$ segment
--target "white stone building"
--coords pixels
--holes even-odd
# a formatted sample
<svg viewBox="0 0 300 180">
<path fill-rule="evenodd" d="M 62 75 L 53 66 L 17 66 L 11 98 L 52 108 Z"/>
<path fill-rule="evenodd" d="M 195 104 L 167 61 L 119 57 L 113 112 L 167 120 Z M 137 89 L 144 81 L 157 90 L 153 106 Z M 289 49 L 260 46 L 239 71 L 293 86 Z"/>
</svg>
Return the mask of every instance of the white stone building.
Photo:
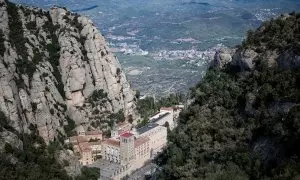
<svg viewBox="0 0 300 180">
<path fill-rule="evenodd" d="M 167 128 L 158 124 L 152 123 L 150 123 L 145 126 L 141 128 L 137 129 L 137 133 L 138 133 L 137 137 L 146 137 L 150 139 L 149 145 L 150 149 L 150 156 L 151 158 L 157 154 L 157 153 L 161 152 L 163 148 L 167 145 Z"/>
</svg>

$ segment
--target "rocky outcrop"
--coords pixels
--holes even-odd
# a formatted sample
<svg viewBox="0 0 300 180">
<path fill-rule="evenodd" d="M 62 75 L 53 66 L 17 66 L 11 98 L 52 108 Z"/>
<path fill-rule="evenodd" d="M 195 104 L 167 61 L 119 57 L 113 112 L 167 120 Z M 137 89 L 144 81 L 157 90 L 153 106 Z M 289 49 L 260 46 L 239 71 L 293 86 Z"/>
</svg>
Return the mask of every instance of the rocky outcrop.
<svg viewBox="0 0 300 180">
<path fill-rule="evenodd" d="M 209 66 L 216 68 L 223 68 L 227 64 L 233 67 L 239 71 L 250 71 L 254 70 L 258 61 L 263 60 L 264 66 L 270 68 L 277 67 L 281 69 L 296 69 L 300 68 L 300 56 L 293 50 L 286 50 L 282 52 L 278 52 L 277 50 L 266 50 L 262 53 L 255 50 L 255 48 L 248 48 L 242 49 L 244 48 L 235 49 L 223 48 L 218 50 L 215 55 L 213 60 Z"/>
<path fill-rule="evenodd" d="M 214 67 L 222 68 L 226 65 L 232 61 L 232 57 L 235 51 L 234 49 L 224 48 L 220 48 L 222 49 L 217 50 L 215 56 L 214 55 L 214 60 L 212 61 L 211 66 Z"/>
<path fill-rule="evenodd" d="M 283 70 L 294 70 L 300 68 L 300 52 L 299 54 L 300 47 L 299 40 L 298 31 L 297 27 L 299 26 L 299 14 L 293 13 L 288 14 L 284 14 L 275 19 L 270 20 L 263 23 L 257 30 L 253 31 L 249 31 L 247 37 L 243 42 L 241 46 L 237 46 L 236 48 L 231 50 L 223 49 L 217 52 L 216 53 L 214 60 L 211 67 L 221 67 L 230 61 L 231 69 L 242 72 L 247 71 L 253 71 L 257 66 L 257 69 L 270 68 L 277 68 Z"/>
<path fill-rule="evenodd" d="M 17 6 L 4 0 L 0 0 L 0 85 L 0 108 L 10 120 L 10 125 L 20 132 L 28 132 L 30 124 L 36 125 L 41 136 L 48 142 L 59 135 L 65 133 L 63 127 L 68 125 L 68 120 L 72 119 L 78 124 L 84 123 L 88 126 L 92 122 L 99 121 L 99 128 L 104 130 L 108 128 L 108 115 L 119 112 L 124 113 L 125 117 L 136 117 L 135 104 L 135 97 L 117 59 L 110 51 L 103 37 L 90 19 L 69 12 L 62 8 L 53 8 L 48 12 L 40 9 Z M 97 97 L 98 90 L 104 93 L 101 98 Z"/>
<path fill-rule="evenodd" d="M 251 70 L 253 70 L 255 66 L 255 61 L 258 56 L 258 55 L 254 50 L 250 49 L 235 49 L 223 48 L 217 51 L 211 64 L 211 67 L 223 68 L 224 66 L 228 64 L 232 66 L 237 68 L 242 71 Z"/>
<path fill-rule="evenodd" d="M 258 56 L 258 55 L 254 50 L 250 49 L 246 49 L 242 50 L 237 50 L 232 59 L 234 60 L 231 63 L 232 66 L 237 66 L 242 71 L 249 70 L 253 70 L 255 66 L 255 61 Z"/>
<path fill-rule="evenodd" d="M 1 132 L 0 130 L 0 152 L 2 152 L 5 148 L 6 143 L 10 144 L 11 145 L 15 148 L 22 150 L 23 146 L 23 144 L 21 140 L 20 140 L 18 136 L 11 132 L 6 130 L 2 130 Z"/>
</svg>

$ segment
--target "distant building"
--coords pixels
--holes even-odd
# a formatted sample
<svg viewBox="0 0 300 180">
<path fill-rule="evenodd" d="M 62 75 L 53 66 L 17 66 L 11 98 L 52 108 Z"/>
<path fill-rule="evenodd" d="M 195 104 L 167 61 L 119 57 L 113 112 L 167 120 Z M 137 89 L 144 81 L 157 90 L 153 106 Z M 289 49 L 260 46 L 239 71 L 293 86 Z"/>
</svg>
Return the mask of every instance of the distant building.
<svg viewBox="0 0 300 180">
<path fill-rule="evenodd" d="M 138 135 L 136 136 L 141 137 L 145 137 L 149 138 L 150 142 L 149 141 L 150 153 L 150 157 L 152 157 L 156 155 L 157 153 L 161 152 L 163 148 L 167 145 L 167 128 L 158 124 L 154 123 L 150 123 L 145 126 L 141 128 L 137 129 Z"/>
<path fill-rule="evenodd" d="M 96 130 L 92 131 L 89 131 L 85 132 L 85 137 L 87 137 L 90 142 L 92 140 L 97 141 L 95 140 L 101 141 L 103 140 L 103 136 L 102 131 Z"/>
<path fill-rule="evenodd" d="M 180 112 L 184 109 L 184 105 L 175 105 L 173 109 L 174 109 L 174 115 L 173 113 L 175 124 L 177 120 L 178 120 Z"/>
<path fill-rule="evenodd" d="M 151 123 L 155 123 L 161 125 L 159 126 L 164 126 L 168 125 L 171 130 L 174 129 L 175 125 L 174 121 L 173 108 L 162 108 L 161 107 L 160 112 L 153 116 L 149 119 Z"/>
<path fill-rule="evenodd" d="M 114 125 L 111 132 L 111 137 L 119 137 L 119 135 L 123 133 L 131 130 L 132 128 L 132 124 L 131 124 L 127 122 L 123 122 L 121 123 L 116 124 L 118 125 L 114 124 Z"/>
<path fill-rule="evenodd" d="M 94 161 L 93 155 L 92 154 L 92 150 L 88 143 L 89 142 L 82 142 L 84 143 L 79 143 L 80 155 L 80 164 L 84 165 L 88 165 L 93 163 Z"/>
<path fill-rule="evenodd" d="M 173 107 L 162 107 L 159 112 L 150 118 L 149 119 L 150 123 L 138 129 L 134 128 L 132 124 L 126 122 L 115 124 L 114 125 L 111 131 L 111 138 L 107 139 L 103 139 L 102 132 L 98 130 L 86 131 L 83 126 L 79 126 L 76 128 L 77 136 L 70 137 L 70 139 L 66 142 L 72 143 L 74 151 L 80 158 L 80 164 L 87 165 L 94 163 L 96 157 L 101 155 L 103 159 L 105 159 L 107 163 L 112 165 L 113 169 L 107 168 L 102 170 L 106 177 L 113 179 L 120 179 L 143 166 L 165 148 L 167 144 L 167 132 L 169 127 L 171 130 L 175 128 L 179 114 L 184 107 L 181 104 Z"/>
<path fill-rule="evenodd" d="M 132 163 L 135 159 L 134 154 L 135 156 L 134 147 L 134 136 L 133 134 L 129 132 L 126 132 L 120 135 L 120 150 L 121 165 L 126 165 Z"/>
<path fill-rule="evenodd" d="M 79 159 L 81 165 L 87 165 L 92 164 L 97 156 L 101 155 L 101 151 L 102 147 L 101 143 L 103 138 L 102 136 L 102 132 L 97 130 L 93 131 L 85 131 L 83 127 L 81 125 L 76 128 L 77 134 L 77 136 L 74 136 L 70 137 L 68 142 L 72 144 L 73 145 L 74 153 L 79 155 L 80 157 L 80 161 Z"/>
<path fill-rule="evenodd" d="M 85 136 L 85 131 L 82 125 L 81 125 L 77 127 L 76 130 L 78 136 Z"/>
<path fill-rule="evenodd" d="M 147 161 L 150 159 L 150 139 L 147 137 L 141 137 L 136 139 L 134 144 L 135 152 L 135 168 L 137 169 L 142 167 L 145 163 Z"/>
<path fill-rule="evenodd" d="M 115 169 L 111 175 L 106 174 L 109 170 L 105 171 L 104 168 L 102 171 L 108 176 L 112 179 L 120 179 L 133 171 L 142 167 L 146 162 L 151 160 L 154 156 L 163 151 L 167 144 L 167 128 L 174 129 L 176 124 L 174 119 L 178 117 L 181 108 L 165 107 L 160 108 L 160 112 L 149 118 L 150 123 L 142 127 L 137 129 L 132 127 L 132 125 L 128 123 L 119 123 L 118 125 L 114 125 L 111 132 L 111 138 L 105 140 L 102 144 L 102 158 L 111 162 L 116 163 L 121 167 Z"/>
<path fill-rule="evenodd" d="M 92 149 L 92 154 L 95 159 L 96 156 L 100 156 L 101 154 L 102 149 L 102 145 L 101 141 L 98 141 L 94 142 L 88 142 L 89 147 Z"/>
</svg>

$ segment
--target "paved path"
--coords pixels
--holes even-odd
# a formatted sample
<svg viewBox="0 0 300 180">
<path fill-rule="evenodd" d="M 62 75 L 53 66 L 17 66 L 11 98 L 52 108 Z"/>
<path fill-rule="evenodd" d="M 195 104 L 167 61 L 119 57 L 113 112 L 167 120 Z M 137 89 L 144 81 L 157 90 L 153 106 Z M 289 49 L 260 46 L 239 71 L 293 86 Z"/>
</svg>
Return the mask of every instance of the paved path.
<svg viewBox="0 0 300 180">
<path fill-rule="evenodd" d="M 101 180 L 106 180 L 111 179 L 110 177 L 112 176 L 115 171 L 121 168 L 121 165 L 116 163 L 111 162 L 103 159 L 98 159 L 100 160 L 96 160 L 92 165 L 88 165 L 91 167 L 96 167 L 100 168 L 100 172 Z"/>
<path fill-rule="evenodd" d="M 152 163 L 150 163 L 146 165 L 136 171 L 129 176 L 127 180 L 141 180 L 145 179 L 145 175 L 147 174 L 151 174 L 156 168 L 158 166 Z"/>
</svg>

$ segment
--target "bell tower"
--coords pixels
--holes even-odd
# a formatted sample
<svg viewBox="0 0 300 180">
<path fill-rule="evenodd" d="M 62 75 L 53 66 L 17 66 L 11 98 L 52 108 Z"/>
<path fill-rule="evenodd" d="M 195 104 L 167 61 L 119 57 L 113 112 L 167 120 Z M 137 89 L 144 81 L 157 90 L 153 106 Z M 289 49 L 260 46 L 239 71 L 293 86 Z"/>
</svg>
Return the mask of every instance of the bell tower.
<svg viewBox="0 0 300 180">
<path fill-rule="evenodd" d="M 125 165 L 131 163 L 134 159 L 135 152 L 134 151 L 134 134 L 133 134 L 129 132 L 126 132 L 120 135 L 120 151 L 121 165 Z"/>
</svg>

